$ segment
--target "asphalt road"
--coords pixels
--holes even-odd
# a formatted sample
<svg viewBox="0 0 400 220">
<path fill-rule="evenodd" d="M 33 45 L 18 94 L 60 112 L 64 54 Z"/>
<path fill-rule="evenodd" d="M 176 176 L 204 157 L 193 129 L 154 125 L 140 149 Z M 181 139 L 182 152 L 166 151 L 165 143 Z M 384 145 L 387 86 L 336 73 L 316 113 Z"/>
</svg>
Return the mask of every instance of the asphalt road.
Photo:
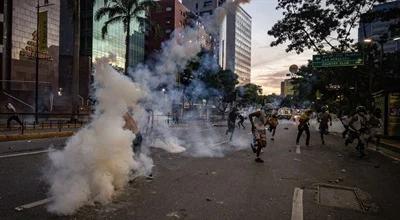
<svg viewBox="0 0 400 220">
<path fill-rule="evenodd" d="M 110 204 L 103 206 L 98 204 L 81 208 L 74 216 L 60 217 L 48 214 L 43 206 L 16 212 L 14 207 L 46 198 L 46 185 L 43 180 L 43 175 L 47 162 L 46 154 L 29 155 L 7 158 L 0 158 L 0 219 L 275 219 L 299 219 L 300 214 L 305 219 L 380 219 L 391 220 L 398 219 L 398 209 L 400 205 L 400 170 L 399 163 L 374 152 L 369 152 L 367 158 L 359 159 L 353 147 L 345 147 L 340 136 L 331 135 L 327 137 L 327 145 L 321 146 L 317 134 L 312 132 L 311 147 L 302 146 L 296 154 L 295 142 L 296 128 L 290 124 L 285 130 L 285 125 L 280 124 L 274 142 L 270 141 L 262 156 L 265 161 L 263 164 L 255 163 L 253 154 L 249 148 L 242 149 L 227 144 L 223 145 L 225 157 L 193 157 L 189 154 L 172 154 L 156 149 L 151 153 L 155 163 L 153 180 L 142 178 L 128 185 Z M 225 127 L 207 130 L 205 135 L 221 136 L 221 140 L 227 138 L 223 135 Z M 332 189 L 348 187 L 346 192 L 356 192 L 356 206 L 352 202 L 348 194 L 332 191 Z M 238 136 L 250 143 L 250 130 L 236 130 Z M 52 141 L 56 144 L 62 144 L 59 140 L 34 141 L 35 146 L 48 146 Z M 362 207 L 363 211 L 351 209 L 351 207 Z M 333 207 L 332 204 L 339 204 L 345 208 Z M 294 196 L 295 189 L 301 193 Z"/>
</svg>

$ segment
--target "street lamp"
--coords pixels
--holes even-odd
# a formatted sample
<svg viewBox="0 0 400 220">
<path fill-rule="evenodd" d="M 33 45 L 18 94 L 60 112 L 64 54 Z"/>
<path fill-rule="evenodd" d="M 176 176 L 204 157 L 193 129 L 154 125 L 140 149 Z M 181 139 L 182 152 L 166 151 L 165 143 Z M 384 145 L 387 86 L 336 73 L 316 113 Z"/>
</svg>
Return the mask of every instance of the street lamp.
<svg viewBox="0 0 400 220">
<path fill-rule="evenodd" d="M 35 85 L 35 124 L 38 124 L 38 99 L 39 79 L 39 18 L 40 8 L 41 8 L 49 6 L 54 5 L 49 3 L 48 0 L 45 0 L 43 5 L 40 5 L 40 1 L 38 0 L 37 1 L 37 7 L 36 5 L 37 13 L 37 18 L 36 23 L 37 21 L 36 36 L 36 52 L 35 63 L 36 65 L 35 70 L 36 74 Z"/>
</svg>

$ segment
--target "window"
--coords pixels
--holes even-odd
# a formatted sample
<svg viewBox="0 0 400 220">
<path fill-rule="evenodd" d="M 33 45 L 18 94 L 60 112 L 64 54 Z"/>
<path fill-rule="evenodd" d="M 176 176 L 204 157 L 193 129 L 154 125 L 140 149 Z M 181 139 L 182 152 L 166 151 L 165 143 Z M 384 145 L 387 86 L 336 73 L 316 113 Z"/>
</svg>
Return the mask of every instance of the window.
<svg viewBox="0 0 400 220">
<path fill-rule="evenodd" d="M 165 32 L 166 33 L 168 34 L 172 32 L 171 29 L 166 29 Z"/>
<path fill-rule="evenodd" d="M 170 24 L 172 22 L 170 20 L 166 20 L 166 24 Z"/>
<path fill-rule="evenodd" d="M 168 12 L 173 10 L 172 9 L 171 7 L 166 7 L 166 11 Z"/>
</svg>

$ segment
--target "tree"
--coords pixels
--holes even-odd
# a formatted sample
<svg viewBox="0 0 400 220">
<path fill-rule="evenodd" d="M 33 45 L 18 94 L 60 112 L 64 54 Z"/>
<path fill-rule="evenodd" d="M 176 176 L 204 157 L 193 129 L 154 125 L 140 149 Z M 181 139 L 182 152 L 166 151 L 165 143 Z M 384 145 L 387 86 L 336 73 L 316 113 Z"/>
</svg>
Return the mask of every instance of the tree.
<svg viewBox="0 0 400 220">
<path fill-rule="evenodd" d="M 255 84 L 249 83 L 237 88 L 239 98 L 241 99 L 240 103 L 245 105 L 248 104 L 256 104 L 260 102 L 260 97 L 263 91 L 261 86 Z"/>
<path fill-rule="evenodd" d="M 319 53 L 323 53 L 326 48 L 332 51 L 341 51 L 352 50 L 353 39 L 350 38 L 351 31 L 355 28 L 362 17 L 365 22 L 377 19 L 387 19 L 400 18 L 399 9 L 391 9 L 391 12 L 380 13 L 376 13 L 371 10 L 374 5 L 378 3 L 386 2 L 388 0 L 356 0 L 352 1 L 344 0 L 329 0 L 325 1 L 317 0 L 278 0 L 278 5 L 276 8 L 283 11 L 284 18 L 278 21 L 267 33 L 276 39 L 270 45 L 275 46 L 289 42 L 286 51 L 294 51 L 301 54 L 306 49 L 313 49 Z"/>
<path fill-rule="evenodd" d="M 103 7 L 99 8 L 95 15 L 95 20 L 98 21 L 104 17 L 108 16 L 107 17 L 108 20 L 105 21 L 102 29 L 102 38 L 104 39 L 108 33 L 108 29 L 109 25 L 118 23 L 122 23 L 124 28 L 124 32 L 126 33 L 125 40 L 126 47 L 125 52 L 125 74 L 128 74 L 129 59 L 130 37 L 130 27 L 132 20 L 136 20 L 142 26 L 148 21 L 143 15 L 149 8 L 154 6 L 155 2 L 152 0 L 109 0 Z"/>
</svg>

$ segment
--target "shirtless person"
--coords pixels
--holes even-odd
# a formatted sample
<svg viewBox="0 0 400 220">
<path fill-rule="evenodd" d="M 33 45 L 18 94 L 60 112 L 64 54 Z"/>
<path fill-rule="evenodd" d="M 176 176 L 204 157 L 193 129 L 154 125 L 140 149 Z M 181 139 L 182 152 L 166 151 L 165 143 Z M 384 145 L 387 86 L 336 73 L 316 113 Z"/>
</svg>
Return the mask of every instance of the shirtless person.
<svg viewBox="0 0 400 220">
<path fill-rule="evenodd" d="M 124 129 L 129 129 L 131 132 L 135 134 L 135 138 L 133 141 L 133 151 L 137 157 L 141 152 L 141 147 L 142 141 L 143 139 L 136 121 L 134 119 L 129 112 L 127 112 L 123 115 L 124 121 L 125 119 L 125 124 L 123 128 Z"/>
<path fill-rule="evenodd" d="M 252 145 L 253 152 L 256 153 L 256 157 L 255 161 L 259 163 L 263 163 L 264 162 L 260 157 L 261 150 L 266 147 L 267 143 L 266 136 L 266 126 L 268 122 L 266 115 L 263 109 L 252 113 L 249 115 L 249 119 L 251 123 L 252 127 L 252 131 L 255 141 L 255 145 L 257 146 Z"/>
</svg>

